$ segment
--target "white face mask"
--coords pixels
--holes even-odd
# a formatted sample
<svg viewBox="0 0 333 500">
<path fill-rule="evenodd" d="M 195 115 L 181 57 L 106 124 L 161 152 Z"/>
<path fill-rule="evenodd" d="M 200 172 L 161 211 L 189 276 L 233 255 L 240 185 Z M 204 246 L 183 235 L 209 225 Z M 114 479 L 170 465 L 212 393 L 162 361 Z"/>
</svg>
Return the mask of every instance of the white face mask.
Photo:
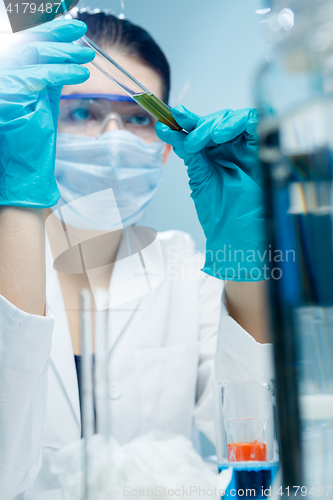
<svg viewBox="0 0 333 500">
<path fill-rule="evenodd" d="M 56 172 L 56 178 L 61 195 L 59 202 L 53 209 L 54 211 L 75 200 L 76 202 L 67 206 L 65 222 L 71 226 L 83 229 L 109 231 L 120 229 L 119 213 L 123 226 L 134 225 L 141 218 L 153 196 L 160 182 L 163 168 L 162 158 L 165 146 L 163 143 L 157 142 L 147 145 L 137 136 L 127 131 L 120 130 L 107 132 L 97 139 L 90 137 L 66 133 L 59 133 L 57 139 Z M 110 198 L 110 188 L 115 196 Z M 87 196 L 95 192 L 96 196 Z"/>
</svg>

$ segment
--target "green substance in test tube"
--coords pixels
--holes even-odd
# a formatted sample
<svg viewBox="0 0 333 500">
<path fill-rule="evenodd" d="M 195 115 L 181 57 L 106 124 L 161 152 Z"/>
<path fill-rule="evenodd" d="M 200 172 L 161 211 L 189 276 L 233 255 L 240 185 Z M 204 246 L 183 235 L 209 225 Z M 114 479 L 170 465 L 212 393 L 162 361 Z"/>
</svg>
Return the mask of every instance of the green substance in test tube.
<svg viewBox="0 0 333 500">
<path fill-rule="evenodd" d="M 178 124 L 173 117 L 169 107 L 159 99 L 155 95 L 151 93 L 134 94 L 132 97 L 138 104 L 159 121 L 169 126 L 172 130 L 179 131 L 184 130 Z"/>
</svg>

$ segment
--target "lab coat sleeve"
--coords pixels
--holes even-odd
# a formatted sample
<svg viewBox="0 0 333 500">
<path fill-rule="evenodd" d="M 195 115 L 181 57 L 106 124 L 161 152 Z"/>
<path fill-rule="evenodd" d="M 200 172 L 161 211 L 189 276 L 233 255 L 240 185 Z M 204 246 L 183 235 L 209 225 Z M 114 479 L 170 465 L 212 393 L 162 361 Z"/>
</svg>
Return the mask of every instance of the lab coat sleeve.
<svg viewBox="0 0 333 500">
<path fill-rule="evenodd" d="M 1 500 L 19 499 L 23 493 L 32 485 L 41 465 L 41 443 L 43 419 L 46 396 L 47 372 L 53 328 L 53 321 L 48 310 L 45 317 L 28 314 L 18 309 L 8 301 L 0 295 L 0 496 Z"/>
<path fill-rule="evenodd" d="M 200 313 L 201 313 L 199 342 L 200 346 L 200 354 L 197 390 L 197 401 L 194 413 L 194 422 L 196 427 L 207 436 L 210 441 L 215 443 L 215 433 L 214 416 L 215 412 L 214 389 L 214 381 L 222 382 L 273 379 L 272 344 L 260 344 L 229 316 L 225 303 L 222 281 L 207 276 L 201 285 L 200 294 Z"/>
</svg>

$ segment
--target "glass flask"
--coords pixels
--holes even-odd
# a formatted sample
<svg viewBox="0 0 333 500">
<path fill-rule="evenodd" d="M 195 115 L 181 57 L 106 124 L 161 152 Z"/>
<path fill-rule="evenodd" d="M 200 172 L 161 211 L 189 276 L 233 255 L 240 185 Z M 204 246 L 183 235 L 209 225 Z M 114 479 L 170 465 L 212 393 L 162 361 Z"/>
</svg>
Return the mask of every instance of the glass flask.
<svg viewBox="0 0 333 500">
<path fill-rule="evenodd" d="M 278 416 L 283 487 L 306 486 L 308 495 L 332 497 L 332 490 L 324 489 L 333 484 L 333 245 L 332 241 L 333 189 L 332 155 L 333 151 L 333 2 L 329 0 L 272 0 L 269 12 L 264 20 L 269 48 L 267 61 L 259 73 L 256 84 L 256 98 L 260 116 L 259 135 L 266 208 L 268 243 L 272 249 L 271 267 L 277 268 L 274 279 L 270 279 Z"/>
</svg>

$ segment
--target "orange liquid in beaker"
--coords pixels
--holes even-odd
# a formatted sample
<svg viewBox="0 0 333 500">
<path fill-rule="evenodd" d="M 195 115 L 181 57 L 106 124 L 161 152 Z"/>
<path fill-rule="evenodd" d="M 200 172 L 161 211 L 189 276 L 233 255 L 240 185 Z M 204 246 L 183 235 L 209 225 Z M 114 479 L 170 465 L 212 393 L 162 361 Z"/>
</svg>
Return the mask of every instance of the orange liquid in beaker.
<svg viewBox="0 0 333 500">
<path fill-rule="evenodd" d="M 265 443 L 257 442 L 256 443 L 250 442 L 245 442 L 241 443 L 232 443 L 228 444 L 228 462 L 243 461 L 267 461 L 267 452 Z"/>
</svg>

